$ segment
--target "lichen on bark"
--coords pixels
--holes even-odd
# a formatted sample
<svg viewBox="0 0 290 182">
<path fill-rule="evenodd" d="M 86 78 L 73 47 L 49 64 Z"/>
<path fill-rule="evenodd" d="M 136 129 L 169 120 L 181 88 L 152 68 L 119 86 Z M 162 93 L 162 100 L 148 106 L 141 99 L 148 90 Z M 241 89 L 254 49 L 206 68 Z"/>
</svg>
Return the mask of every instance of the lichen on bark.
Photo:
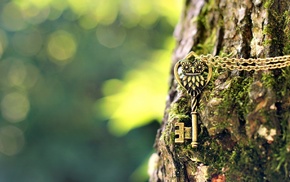
<svg viewBox="0 0 290 182">
<path fill-rule="evenodd" d="M 198 111 L 199 115 L 199 146 L 194 149 L 190 147 L 190 142 L 179 144 L 174 144 L 174 124 L 181 121 L 187 124 L 190 123 L 190 97 L 183 90 L 178 87 L 171 73 L 171 83 L 164 118 L 156 137 L 155 147 L 158 158 L 155 169 L 151 174 L 150 181 L 199 181 L 214 180 L 216 176 L 222 176 L 228 181 L 289 181 L 290 143 L 290 68 L 286 68 L 269 71 L 259 71 L 253 72 L 224 70 L 214 67 L 212 79 L 201 95 Z M 248 0 L 244 1 L 230 0 L 187 0 L 179 23 L 174 33 L 177 43 L 173 57 L 172 66 L 192 50 L 199 54 L 209 54 L 242 58 L 272 57 L 290 53 L 290 0 Z"/>
</svg>

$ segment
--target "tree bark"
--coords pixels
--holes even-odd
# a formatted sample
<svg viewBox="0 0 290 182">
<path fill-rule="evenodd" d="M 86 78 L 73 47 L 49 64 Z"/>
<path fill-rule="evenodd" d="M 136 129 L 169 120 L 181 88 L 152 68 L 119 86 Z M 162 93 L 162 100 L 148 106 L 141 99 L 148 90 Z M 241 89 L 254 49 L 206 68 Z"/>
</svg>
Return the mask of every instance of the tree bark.
<svg viewBox="0 0 290 182">
<path fill-rule="evenodd" d="M 192 148 L 189 141 L 179 145 L 174 142 L 175 137 L 174 124 L 179 121 L 190 122 L 190 98 L 186 92 L 178 87 L 173 76 L 173 67 L 177 61 L 183 58 L 192 50 L 199 54 L 208 54 L 241 58 L 257 58 L 272 57 L 290 54 L 290 0 L 284 0 L 187 0 L 179 23 L 174 34 L 177 42 L 172 61 L 171 82 L 163 122 L 157 134 L 155 144 L 156 152 L 151 168 L 150 181 L 255 181 L 290 181 L 289 175 L 290 149 L 290 68 L 286 68 L 269 71 L 230 71 L 225 69 L 213 68 L 213 77 L 200 96 L 198 111 L 199 115 L 199 132 L 198 136 L 199 144 L 197 148 Z"/>
</svg>

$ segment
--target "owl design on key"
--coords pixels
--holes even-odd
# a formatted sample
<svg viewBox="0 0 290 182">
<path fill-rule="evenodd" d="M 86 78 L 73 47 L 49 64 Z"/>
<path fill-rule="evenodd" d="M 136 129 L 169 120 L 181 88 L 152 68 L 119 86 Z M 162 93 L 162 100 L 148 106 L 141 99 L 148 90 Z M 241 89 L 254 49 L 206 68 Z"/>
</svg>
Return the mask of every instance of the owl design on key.
<svg viewBox="0 0 290 182">
<path fill-rule="evenodd" d="M 193 52 L 191 52 L 186 58 L 181 60 L 177 62 L 174 68 L 174 74 L 178 83 L 187 91 L 187 93 L 193 97 L 195 97 L 200 94 L 202 90 L 206 85 L 209 82 L 211 74 L 211 67 L 208 67 L 206 63 L 197 58 Z"/>
</svg>

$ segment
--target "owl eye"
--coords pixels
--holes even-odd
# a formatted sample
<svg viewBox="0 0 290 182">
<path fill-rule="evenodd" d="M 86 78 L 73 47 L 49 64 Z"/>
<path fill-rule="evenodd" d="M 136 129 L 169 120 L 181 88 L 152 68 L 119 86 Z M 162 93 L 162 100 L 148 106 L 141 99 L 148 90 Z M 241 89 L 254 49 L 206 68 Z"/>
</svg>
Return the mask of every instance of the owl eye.
<svg viewBox="0 0 290 182">
<path fill-rule="evenodd" d="M 188 72 L 192 72 L 191 71 L 192 64 L 189 62 L 182 62 L 181 64 L 183 72 L 190 73 Z"/>
<path fill-rule="evenodd" d="M 195 62 L 194 65 L 195 71 L 196 73 L 200 73 L 204 71 L 205 68 L 205 64 L 202 62 Z"/>
</svg>

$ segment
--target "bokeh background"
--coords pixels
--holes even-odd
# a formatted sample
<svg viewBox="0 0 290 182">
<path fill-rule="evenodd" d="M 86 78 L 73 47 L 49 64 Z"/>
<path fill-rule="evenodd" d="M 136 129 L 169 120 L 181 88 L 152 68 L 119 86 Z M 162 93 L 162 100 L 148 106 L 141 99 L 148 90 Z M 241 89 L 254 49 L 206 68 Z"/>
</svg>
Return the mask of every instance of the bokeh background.
<svg viewBox="0 0 290 182">
<path fill-rule="evenodd" d="M 174 47 L 173 31 L 181 12 L 181 0 L 19 0 L 0 0 L 0 182 L 79 182 L 148 181 L 147 162 L 153 150 L 153 144 L 165 104 L 171 54 Z"/>
</svg>

